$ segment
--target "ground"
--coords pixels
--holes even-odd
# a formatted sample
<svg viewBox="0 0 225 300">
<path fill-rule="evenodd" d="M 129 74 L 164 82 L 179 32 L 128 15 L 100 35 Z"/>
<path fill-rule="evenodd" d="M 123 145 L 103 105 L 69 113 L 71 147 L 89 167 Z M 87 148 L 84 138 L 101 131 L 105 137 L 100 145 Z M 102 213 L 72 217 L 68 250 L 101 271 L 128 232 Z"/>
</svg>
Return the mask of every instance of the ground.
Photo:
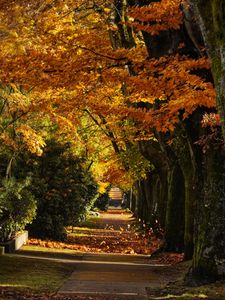
<svg viewBox="0 0 225 300">
<path fill-rule="evenodd" d="M 108 212 L 103 212 L 100 217 L 93 217 L 80 226 L 73 229 L 68 228 L 68 239 L 67 243 L 30 239 L 28 243 L 16 254 L 21 256 L 0 256 L 0 300 L 16 299 L 37 300 L 42 299 L 67 300 L 71 299 L 102 300 L 113 300 L 132 299 L 128 296 L 115 295 L 83 294 L 75 295 L 74 293 L 66 294 L 58 294 L 57 292 L 63 282 L 68 283 L 73 277 L 69 276 L 75 271 L 75 281 L 71 281 L 72 285 L 78 282 L 82 283 L 85 289 L 93 287 L 98 283 L 95 278 L 103 281 L 103 285 L 110 291 L 112 281 L 122 288 L 126 288 L 133 277 L 131 284 L 136 284 L 139 289 L 141 281 L 148 286 L 147 291 L 148 298 L 142 299 L 183 299 L 187 300 L 202 299 L 220 300 L 225 299 L 225 289 L 223 281 L 200 287 L 187 287 L 183 285 L 183 277 L 190 266 L 190 262 L 182 262 L 183 254 L 169 253 L 163 253 L 156 255 L 152 255 L 162 242 L 155 237 L 151 231 L 141 229 L 130 213 L 123 210 L 112 210 Z M 105 261 L 103 266 L 101 260 Z M 118 268 L 114 265 L 116 261 Z M 23 270 L 19 269 L 21 265 Z"/>
<path fill-rule="evenodd" d="M 108 212 L 102 212 L 99 217 L 92 217 L 87 221 L 82 223 L 81 226 L 73 228 L 73 233 L 71 227 L 67 228 L 68 234 L 68 239 L 66 243 L 60 243 L 49 241 L 45 241 L 30 239 L 27 247 L 22 248 L 28 250 L 32 246 L 34 251 L 36 245 L 40 251 L 41 247 L 52 249 L 62 249 L 73 250 L 74 252 L 108 253 L 135 254 L 144 254 L 149 255 L 155 251 L 159 247 L 160 240 L 155 238 L 151 232 L 146 232 L 138 230 L 138 227 L 131 213 L 124 210 L 120 210 L 111 210 Z M 150 234 L 152 238 L 148 238 Z"/>
</svg>

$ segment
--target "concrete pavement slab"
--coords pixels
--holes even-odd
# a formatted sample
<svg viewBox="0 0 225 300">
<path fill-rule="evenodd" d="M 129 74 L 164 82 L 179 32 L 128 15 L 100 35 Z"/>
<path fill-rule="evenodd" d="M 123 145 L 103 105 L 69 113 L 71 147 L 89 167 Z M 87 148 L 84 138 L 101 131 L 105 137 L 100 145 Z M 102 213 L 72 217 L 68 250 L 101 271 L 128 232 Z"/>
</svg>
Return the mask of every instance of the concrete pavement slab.
<svg viewBox="0 0 225 300">
<path fill-rule="evenodd" d="M 92 295 L 101 295 L 120 296 L 121 298 L 125 297 L 131 299 L 139 299 L 141 300 L 148 299 L 146 291 L 146 283 L 128 282 L 111 282 L 88 280 L 84 281 L 84 280 L 80 281 L 76 280 L 70 280 L 57 292 L 62 295 L 70 295 L 72 294 L 77 295 L 81 294 Z"/>
</svg>

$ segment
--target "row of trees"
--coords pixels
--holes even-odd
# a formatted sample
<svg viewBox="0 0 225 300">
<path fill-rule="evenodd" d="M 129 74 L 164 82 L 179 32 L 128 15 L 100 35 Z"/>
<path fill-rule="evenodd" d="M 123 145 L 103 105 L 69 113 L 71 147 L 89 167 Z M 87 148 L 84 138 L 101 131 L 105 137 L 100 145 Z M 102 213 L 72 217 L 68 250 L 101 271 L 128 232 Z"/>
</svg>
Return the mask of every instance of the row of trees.
<svg viewBox="0 0 225 300">
<path fill-rule="evenodd" d="M 131 208 L 140 219 L 153 229 L 162 228 L 165 234 L 164 250 L 184 251 L 186 259 L 194 258 L 190 278 L 214 279 L 224 275 L 224 248 L 225 238 L 224 199 L 225 195 L 224 176 L 224 107 L 223 64 L 224 50 L 223 33 L 224 7 L 222 1 L 200 1 L 163 0 L 159 1 L 143 0 L 49 1 L 45 0 L 31 1 L 1 1 L 0 17 L 2 25 L 0 33 L 1 127 L 1 143 L 12 152 L 6 172 L 8 177 L 18 154 L 26 149 L 36 155 L 42 155 L 46 137 L 55 126 L 54 137 L 66 144 L 68 140 L 78 157 L 84 157 L 87 169 L 91 170 L 103 191 L 109 183 L 118 185 L 130 194 Z M 51 183 L 49 176 L 43 185 Z M 59 182 L 64 182 L 56 171 Z M 58 193 L 53 192 L 53 198 L 57 199 Z"/>
</svg>

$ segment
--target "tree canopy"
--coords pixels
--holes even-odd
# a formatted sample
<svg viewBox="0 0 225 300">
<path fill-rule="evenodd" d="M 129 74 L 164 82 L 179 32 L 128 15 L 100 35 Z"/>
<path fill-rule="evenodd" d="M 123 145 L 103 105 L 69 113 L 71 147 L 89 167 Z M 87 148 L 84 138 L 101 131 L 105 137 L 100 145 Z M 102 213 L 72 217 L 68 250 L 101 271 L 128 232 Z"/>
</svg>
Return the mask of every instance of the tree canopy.
<svg viewBox="0 0 225 300">
<path fill-rule="evenodd" d="M 52 138 L 65 145 L 69 142 L 73 154 L 82 159 L 82 167 L 92 172 L 103 193 L 109 184 L 118 185 L 131 195 L 130 207 L 142 221 L 154 228 L 162 227 L 165 233 L 165 249 L 183 251 L 187 260 L 194 255 L 193 274 L 211 274 L 205 262 L 210 261 L 216 278 L 220 273 L 220 264 L 224 265 L 223 257 L 217 258 L 220 247 L 218 239 L 214 251 L 215 233 L 224 228 L 224 221 L 219 222 L 212 231 L 208 224 L 200 225 L 198 220 L 206 218 L 212 220 L 225 208 L 218 199 L 224 199 L 224 186 L 218 178 L 224 178 L 224 153 L 221 130 L 224 131 L 224 101 L 223 66 L 224 45 L 222 37 L 221 15 L 214 9 L 219 7 L 223 11 L 222 1 L 208 1 L 204 9 L 201 1 L 175 0 L 152 1 L 148 0 L 98 0 L 88 1 L 60 0 L 16 1 L 1 1 L 0 14 L 1 25 L 0 30 L 0 137 L 2 141 L 2 153 L 8 153 L 5 171 L 7 177 L 11 177 L 14 162 L 25 150 L 41 157 L 47 141 Z M 203 236 L 209 229 L 211 233 L 209 244 Z M 214 27 L 212 35 L 208 29 L 211 23 Z M 205 207 L 210 207 L 214 213 L 210 214 Z M 176 215 L 180 215 L 175 225 Z M 218 50 L 221 56 L 217 60 Z M 219 193 L 213 193 L 219 187 Z"/>
</svg>

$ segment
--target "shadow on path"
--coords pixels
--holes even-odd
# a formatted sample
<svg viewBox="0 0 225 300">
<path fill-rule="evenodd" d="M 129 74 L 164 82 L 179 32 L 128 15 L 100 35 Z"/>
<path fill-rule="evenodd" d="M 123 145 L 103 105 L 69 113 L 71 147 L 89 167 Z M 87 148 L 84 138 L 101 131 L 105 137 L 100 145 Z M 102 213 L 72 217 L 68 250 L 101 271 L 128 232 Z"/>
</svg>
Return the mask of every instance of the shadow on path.
<svg viewBox="0 0 225 300">
<path fill-rule="evenodd" d="M 71 276 L 60 289 L 54 299 L 109 299 L 115 300 L 130 299 L 141 300 L 148 299 L 146 287 L 159 288 L 171 281 L 176 280 L 177 276 L 171 274 L 171 267 L 167 265 L 151 260 L 150 254 L 156 249 L 159 241 L 153 238 L 149 240 L 146 236 L 137 233 L 133 218 L 131 214 L 122 210 L 117 209 L 102 213 L 100 217 L 92 219 L 92 224 L 89 220 L 89 227 L 80 227 L 76 227 L 74 233 L 69 232 L 69 238 L 67 243 L 55 244 L 59 251 L 54 252 L 54 242 L 31 240 L 29 245 L 24 247 L 18 254 L 42 259 L 55 260 L 74 265 L 74 271 Z M 51 251 L 38 251 L 39 247 L 46 247 L 49 245 Z M 72 252 L 67 252 L 69 248 Z M 31 250 L 30 245 L 34 248 Z"/>
</svg>

